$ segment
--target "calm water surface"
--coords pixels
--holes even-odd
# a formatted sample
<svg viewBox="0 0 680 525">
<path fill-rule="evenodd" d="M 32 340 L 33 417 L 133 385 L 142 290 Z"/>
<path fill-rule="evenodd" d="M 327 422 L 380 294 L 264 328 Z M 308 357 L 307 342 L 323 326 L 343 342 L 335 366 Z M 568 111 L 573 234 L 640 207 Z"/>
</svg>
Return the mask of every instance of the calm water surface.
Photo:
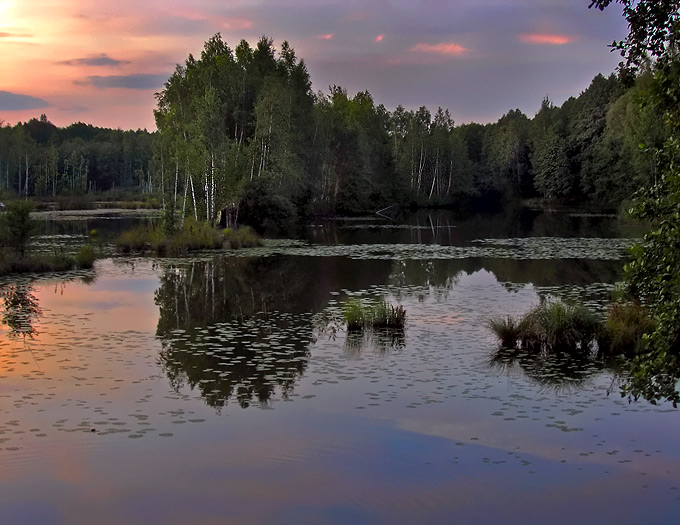
<svg viewBox="0 0 680 525">
<path fill-rule="evenodd" d="M 676 523 L 680 515 L 680 418 L 676 409 L 621 399 L 616 371 L 592 359 L 552 359 L 500 353 L 484 322 L 495 314 L 522 313 L 546 297 L 578 298 L 601 312 L 618 279 L 629 236 L 611 217 L 529 213 L 458 220 L 446 214 L 421 215 L 401 222 L 345 221 L 315 225 L 299 240 L 270 240 L 265 247 L 228 254 L 205 254 L 189 259 L 111 258 L 98 261 L 94 272 L 2 281 L 0 336 L 0 523 L 572 523 L 577 522 Z M 342 304 L 350 297 L 368 301 L 381 297 L 404 306 L 408 322 L 404 331 L 348 334 L 341 321 Z M 40 246 L 82 241 L 93 226 L 87 222 L 47 224 Z"/>
</svg>

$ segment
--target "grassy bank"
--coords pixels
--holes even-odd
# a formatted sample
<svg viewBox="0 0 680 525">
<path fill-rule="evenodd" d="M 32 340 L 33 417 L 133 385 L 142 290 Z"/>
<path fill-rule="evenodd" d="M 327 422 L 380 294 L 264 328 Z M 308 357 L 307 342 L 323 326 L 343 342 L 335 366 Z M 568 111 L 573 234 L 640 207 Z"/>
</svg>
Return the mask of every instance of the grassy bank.
<svg viewBox="0 0 680 525">
<path fill-rule="evenodd" d="M 95 249 L 90 245 L 84 245 L 75 256 L 62 254 L 44 255 L 46 254 L 37 255 L 27 254 L 22 256 L 12 253 L 4 253 L 0 254 L 0 276 L 14 274 L 58 272 L 92 268 L 96 259 Z"/>
<path fill-rule="evenodd" d="M 88 268 L 92 268 L 96 257 L 95 248 L 90 245 L 83 246 L 75 256 L 58 253 L 50 255 L 31 253 L 31 247 L 32 241 L 36 233 L 36 223 L 30 216 L 35 204 L 31 201 L 17 200 L 9 203 L 0 216 L 0 275 L 27 273 L 37 273 L 61 271 Z"/>
</svg>

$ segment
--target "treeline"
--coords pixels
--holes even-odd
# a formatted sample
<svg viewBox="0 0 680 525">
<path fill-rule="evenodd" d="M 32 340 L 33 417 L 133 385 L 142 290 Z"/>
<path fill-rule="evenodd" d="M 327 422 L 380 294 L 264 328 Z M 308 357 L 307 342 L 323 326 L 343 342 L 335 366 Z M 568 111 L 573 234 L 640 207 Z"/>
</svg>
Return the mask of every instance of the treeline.
<svg viewBox="0 0 680 525">
<path fill-rule="evenodd" d="M 244 40 L 233 51 L 218 34 L 208 40 L 198 61 L 192 56 L 179 66 L 158 95 L 158 108 L 155 113 L 160 143 L 160 182 L 155 186 L 165 188 L 178 209 L 212 221 L 224 207 L 247 222 L 259 225 L 267 221 L 279 223 L 298 215 L 325 213 L 368 213 L 396 203 L 406 206 L 488 205 L 512 198 L 542 197 L 564 203 L 591 201 L 595 206 L 615 208 L 639 189 L 654 183 L 654 151 L 669 135 L 661 116 L 651 107 L 641 107 L 638 100 L 651 80 L 651 72 L 644 73 L 626 85 L 615 76 L 597 76 L 583 93 L 556 108 L 546 97 L 533 120 L 518 110 L 510 111 L 496 123 L 455 126 L 449 111 L 439 108 L 433 116 L 425 106 L 413 112 L 400 107 L 390 113 L 366 91 L 351 95 L 341 87 L 331 87 L 328 93 L 313 93 L 305 63 L 285 41 L 277 55 L 272 40 L 263 36 L 254 49 Z M 640 154 L 640 146 L 650 154 Z"/>
<path fill-rule="evenodd" d="M 64 128 L 57 128 L 44 114 L 25 123 L 19 123 L 14 126 L 2 126 L 0 120 L 0 190 L 22 196 L 54 197 L 58 195 L 79 195 L 121 188 L 139 187 L 143 191 L 154 192 L 152 183 L 154 167 L 153 158 L 153 147 L 154 135 L 144 130 L 126 131 L 101 128 L 79 122 Z"/>
<path fill-rule="evenodd" d="M 175 71 L 157 95 L 156 134 L 95 128 L 80 123 L 60 130 L 43 118 L 0 129 L 0 186 L 22 194 L 50 195 L 107 190 L 113 187 L 135 187 L 153 194 L 180 218 L 192 213 L 197 220 L 252 223 L 257 226 L 278 225 L 302 216 L 331 213 L 361 214 L 396 204 L 408 207 L 462 206 L 471 209 L 497 205 L 510 199 L 543 198 L 566 204 L 587 202 L 596 207 L 614 209 L 638 190 L 655 183 L 654 152 L 670 134 L 658 110 L 640 103 L 653 78 L 651 71 L 623 81 L 615 76 L 596 76 L 586 91 L 557 107 L 546 98 L 532 120 L 517 109 L 509 111 L 495 123 L 455 125 L 448 110 L 407 110 L 400 106 L 390 112 L 366 91 L 352 95 L 336 85 L 326 93 L 313 93 L 307 68 L 286 41 L 276 53 L 272 40 L 263 36 L 253 48 L 244 40 L 233 50 L 217 34 L 206 42 L 199 60 L 190 55 Z"/>
</svg>

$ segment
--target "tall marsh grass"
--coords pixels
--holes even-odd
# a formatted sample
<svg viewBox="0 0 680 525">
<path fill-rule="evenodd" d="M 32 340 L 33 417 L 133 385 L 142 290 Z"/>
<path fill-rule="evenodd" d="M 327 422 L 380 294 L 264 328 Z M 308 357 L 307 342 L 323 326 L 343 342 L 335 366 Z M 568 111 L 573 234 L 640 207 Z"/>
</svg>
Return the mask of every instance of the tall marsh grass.
<svg viewBox="0 0 680 525">
<path fill-rule="evenodd" d="M 488 323 L 489 328 L 497 335 L 503 347 L 508 348 L 521 348 L 529 350 L 569 351 L 587 351 L 591 344 L 595 342 L 599 326 L 596 316 L 586 308 L 580 305 L 568 304 L 561 301 L 548 301 L 531 310 L 523 316 L 516 319 L 510 316 L 491 319 Z"/>
<path fill-rule="evenodd" d="M 399 305 L 395 306 L 382 299 L 369 303 L 363 303 L 358 299 L 350 299 L 345 302 L 343 309 L 343 314 L 348 330 L 360 330 L 366 328 L 404 328 L 406 315 L 403 306 Z"/>
<path fill-rule="evenodd" d="M 639 304 L 633 303 L 614 303 L 608 310 L 606 319 L 603 323 L 598 334 L 598 342 L 601 354 L 610 355 L 621 355 L 634 356 L 644 351 L 644 335 L 654 332 L 655 325 L 646 308 Z"/>
</svg>

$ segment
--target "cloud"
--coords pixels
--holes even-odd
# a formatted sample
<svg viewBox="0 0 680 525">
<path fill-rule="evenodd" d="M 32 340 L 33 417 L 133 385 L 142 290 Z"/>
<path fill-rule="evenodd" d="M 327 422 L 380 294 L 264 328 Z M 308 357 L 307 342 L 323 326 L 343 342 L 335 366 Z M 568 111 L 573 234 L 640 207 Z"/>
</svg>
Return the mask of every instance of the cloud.
<svg viewBox="0 0 680 525">
<path fill-rule="evenodd" d="M 86 81 L 75 81 L 74 83 L 78 85 L 92 85 L 101 89 L 116 88 L 139 90 L 155 89 L 161 87 L 167 79 L 167 75 L 157 74 L 133 74 L 129 75 L 120 75 L 100 76 L 98 75 L 88 76 Z"/>
<path fill-rule="evenodd" d="M 116 66 L 130 63 L 129 61 L 125 61 L 114 59 L 103 53 L 98 56 L 61 61 L 57 64 L 76 66 L 78 65 L 85 66 Z"/>
<path fill-rule="evenodd" d="M 460 56 L 466 53 L 468 49 L 458 44 L 451 42 L 441 42 L 443 43 L 434 44 L 418 43 L 409 50 L 413 52 L 430 53 L 448 56 Z"/>
<path fill-rule="evenodd" d="M 519 35 L 519 39 L 523 42 L 532 44 L 545 45 L 563 45 L 571 43 L 577 39 L 573 36 L 556 34 L 532 33 L 524 33 Z"/>
<path fill-rule="evenodd" d="M 31 110 L 49 107 L 50 103 L 42 99 L 28 95 L 18 94 L 6 91 L 0 91 L 0 110 L 5 111 Z"/>
<path fill-rule="evenodd" d="M 334 33 L 329 33 L 331 34 L 322 34 L 317 36 L 318 39 L 327 40 L 332 40 L 334 37 Z"/>
<path fill-rule="evenodd" d="M 33 35 L 30 34 L 20 33 L 0 32 L 0 38 L 31 38 Z"/>
</svg>

